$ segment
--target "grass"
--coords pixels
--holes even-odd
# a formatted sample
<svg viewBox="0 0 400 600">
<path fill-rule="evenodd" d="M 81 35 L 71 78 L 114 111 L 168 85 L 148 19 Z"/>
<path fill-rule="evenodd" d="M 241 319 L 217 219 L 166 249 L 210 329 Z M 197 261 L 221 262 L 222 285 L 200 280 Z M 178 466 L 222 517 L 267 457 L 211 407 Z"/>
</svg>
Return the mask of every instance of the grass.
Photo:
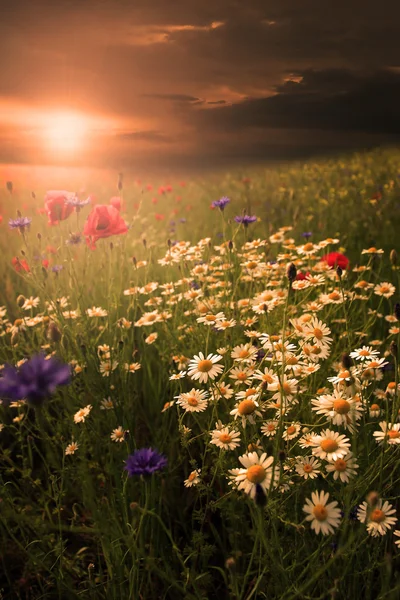
<svg viewBox="0 0 400 600">
<path fill-rule="evenodd" d="M 29 180 L 13 181 L 13 192 L 4 188 L 0 196 L 0 281 L 0 363 L 15 365 L 41 351 L 71 365 L 72 382 L 59 388 L 38 407 L 23 400 L 0 406 L 1 588 L 2 598 L 197 599 L 396 599 L 400 593 L 399 554 L 390 515 L 378 515 L 388 527 L 380 532 L 374 514 L 385 500 L 397 511 L 400 492 L 398 426 L 399 269 L 396 259 L 400 221 L 400 151 L 386 149 L 329 160 L 251 170 L 172 184 L 154 183 L 152 190 L 125 177 L 118 190 L 109 179 L 89 181 L 88 189 L 102 205 L 118 194 L 123 198 L 122 216 L 130 231 L 98 241 L 94 250 L 83 243 L 68 245 L 72 234 L 81 232 L 92 207 L 86 206 L 51 228 L 40 210 L 47 188 L 79 189 L 79 181 L 39 182 L 33 199 Z M 326 469 L 336 461 L 318 457 L 318 435 L 325 437 L 327 428 L 347 437 L 356 465 L 347 482 Z M 342 513 L 328 535 L 316 534 L 302 509 L 315 491 L 326 492 Z M 167 467 L 149 477 L 129 476 L 124 466 L 128 456 L 143 447 L 154 447 L 168 458 Z M 186 373 L 198 353 L 218 355 L 222 372 L 202 383 Z M 232 451 L 210 443 L 223 425 L 241 437 Z M 287 278 L 290 263 L 302 274 L 321 275 L 321 282 L 305 287 Z M 349 257 L 349 268 L 338 272 L 320 260 L 334 250 Z M 274 461 L 253 477 L 238 457 L 258 463 L 266 452 Z M 29 231 L 10 230 L 7 224 L 17 211 L 33 220 Z M 320 464 L 316 478 L 304 478 L 297 469 L 312 455 Z M 344 411 L 316 412 L 335 391 Z M 211 203 L 225 195 L 232 200 L 223 211 L 210 209 Z M 208 402 L 204 411 L 196 412 L 196 393 L 202 391 Z M 246 228 L 233 218 L 245 214 L 259 217 Z M 352 358 L 349 354 L 366 345 L 372 357 Z M 233 479 L 244 468 L 247 493 Z M 364 500 L 367 504 L 367 524 L 356 517 Z M 377 442 L 382 422 L 394 433 Z M 90 316 L 87 310 L 99 307 L 106 316 Z M 73 441 L 79 445 L 73 454 L 64 453 Z M 254 376 L 267 370 L 269 384 Z M 265 425 L 273 423 L 275 435 L 267 436 Z M 80 421 L 76 415 L 86 406 L 88 414 Z M 388 364 L 370 366 L 377 357 Z M 228 383 L 234 395 L 221 393 Z M 197 320 L 207 316 L 214 327 Z M 244 370 L 243 382 L 232 377 Z M 331 331 L 320 337 L 324 325 Z M 283 344 L 294 344 L 282 353 Z"/>
</svg>

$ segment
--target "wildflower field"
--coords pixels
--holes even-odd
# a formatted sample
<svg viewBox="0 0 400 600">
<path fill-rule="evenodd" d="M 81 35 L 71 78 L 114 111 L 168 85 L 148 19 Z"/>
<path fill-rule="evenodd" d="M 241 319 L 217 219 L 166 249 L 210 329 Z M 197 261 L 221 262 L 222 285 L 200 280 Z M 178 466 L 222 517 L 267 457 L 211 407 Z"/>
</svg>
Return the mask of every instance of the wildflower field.
<svg viewBox="0 0 400 600">
<path fill-rule="evenodd" d="M 317 162 L 271 167 L 184 181 L 138 181 L 117 172 L 113 181 L 91 181 L 77 191 L 65 180 L 31 189 L 29 181 L 2 181 L 0 195 L 0 597 L 5 599 L 80 598 L 112 600 L 193 599 L 397 599 L 400 594 L 400 388 L 399 383 L 400 289 L 398 258 L 400 223 L 400 151 L 388 149 Z"/>
</svg>

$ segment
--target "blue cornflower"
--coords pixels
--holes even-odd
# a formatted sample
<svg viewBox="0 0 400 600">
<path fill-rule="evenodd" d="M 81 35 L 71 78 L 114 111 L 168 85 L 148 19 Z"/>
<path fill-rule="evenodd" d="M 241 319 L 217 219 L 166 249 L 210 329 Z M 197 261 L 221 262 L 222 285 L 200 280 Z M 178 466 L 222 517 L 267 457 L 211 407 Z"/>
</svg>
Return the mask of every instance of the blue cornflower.
<svg viewBox="0 0 400 600">
<path fill-rule="evenodd" d="M 243 224 L 246 228 L 250 223 L 257 221 L 257 217 L 255 216 L 244 215 L 240 216 L 237 216 L 234 218 L 235 222 Z"/>
<path fill-rule="evenodd" d="M 156 472 L 161 470 L 167 466 L 167 458 L 163 455 L 158 453 L 158 451 L 151 448 L 142 448 L 137 450 L 126 459 L 124 469 L 127 471 L 129 476 L 139 475 L 147 475 L 149 476 Z"/>
<path fill-rule="evenodd" d="M 41 353 L 34 356 L 26 362 L 18 369 L 10 365 L 6 365 L 1 373 L 0 382 L 0 397 L 3 398 L 3 402 L 8 404 L 12 400 L 26 399 L 30 403 L 36 406 L 41 405 L 44 399 L 52 394 L 59 385 L 65 385 L 71 382 L 71 370 L 69 365 L 58 362 L 55 358 L 51 357 L 47 360 L 42 352 Z"/>
<path fill-rule="evenodd" d="M 228 203 L 230 203 L 230 199 L 227 197 L 223 197 L 218 200 L 212 202 L 211 207 L 214 208 L 219 208 L 222 212 Z"/>
<path fill-rule="evenodd" d="M 306 239 L 308 239 L 312 236 L 312 232 L 305 232 L 301 235 Z"/>
<path fill-rule="evenodd" d="M 57 273 L 61 271 L 63 269 L 63 265 L 55 265 L 51 268 L 52 272 L 53 272 Z"/>
<path fill-rule="evenodd" d="M 18 229 L 21 231 L 30 226 L 32 219 L 28 217 L 17 217 L 19 218 L 9 220 L 9 227 L 12 229 Z"/>
</svg>

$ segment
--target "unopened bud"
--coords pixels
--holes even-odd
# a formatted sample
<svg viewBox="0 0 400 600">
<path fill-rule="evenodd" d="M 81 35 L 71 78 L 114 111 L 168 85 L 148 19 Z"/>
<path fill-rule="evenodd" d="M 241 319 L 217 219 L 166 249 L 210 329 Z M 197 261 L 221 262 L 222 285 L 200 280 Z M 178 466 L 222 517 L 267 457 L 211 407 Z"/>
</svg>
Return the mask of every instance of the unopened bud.
<svg viewBox="0 0 400 600">
<path fill-rule="evenodd" d="M 143 238 L 142 241 L 144 247 L 146 248 L 147 246 L 147 242 L 145 238 Z"/>
<path fill-rule="evenodd" d="M 229 250 L 232 250 L 233 248 L 233 244 L 232 240 L 229 240 L 228 244 Z"/>
<path fill-rule="evenodd" d="M 348 353 L 343 353 L 342 355 L 341 362 L 344 369 L 348 370 L 352 367 L 353 363 L 352 359 Z"/>
<path fill-rule="evenodd" d="M 32 191 L 31 194 L 32 198 L 35 199 L 36 199 L 36 195 L 34 191 Z"/>
<path fill-rule="evenodd" d="M 25 298 L 23 295 L 19 295 L 16 300 L 17 306 L 21 308 L 24 304 L 26 299 Z"/>
<path fill-rule="evenodd" d="M 336 273 L 339 279 L 343 278 L 342 277 L 343 272 L 342 268 L 338 265 L 336 269 Z"/>
<path fill-rule="evenodd" d="M 379 500 L 380 497 L 378 492 L 374 491 L 370 491 L 372 492 L 369 492 L 366 498 L 368 505 L 372 508 L 374 508 L 377 504 Z"/>
<path fill-rule="evenodd" d="M 136 257 L 132 257 L 132 261 L 134 266 L 136 267 L 137 265 L 137 261 Z"/>
<path fill-rule="evenodd" d="M 113 250 L 114 246 L 113 242 L 110 242 L 109 246 L 111 251 Z"/>
<path fill-rule="evenodd" d="M 57 325 L 53 322 L 51 322 L 47 330 L 47 337 L 49 341 L 56 343 L 60 341 L 62 337 L 62 334 L 60 330 Z"/>
<path fill-rule="evenodd" d="M 390 261 L 393 266 L 397 265 L 398 260 L 397 262 L 398 257 L 397 253 L 395 249 L 392 249 L 390 253 Z"/>
<path fill-rule="evenodd" d="M 236 561 L 234 557 L 228 557 L 225 562 L 225 568 L 229 570 L 233 570 L 234 569 L 236 565 Z"/>
<path fill-rule="evenodd" d="M 390 354 L 396 359 L 397 359 L 398 353 L 398 347 L 397 343 L 393 340 L 390 345 Z"/>
<path fill-rule="evenodd" d="M 39 231 L 37 234 L 37 238 L 40 242 L 42 238 L 42 236 L 40 232 Z"/>
<path fill-rule="evenodd" d="M 265 492 L 262 486 L 258 483 L 256 485 L 256 491 L 255 495 L 254 500 L 257 506 L 262 507 L 266 505 L 267 501 L 267 497 Z"/>
<path fill-rule="evenodd" d="M 396 303 L 394 309 L 394 314 L 399 321 L 400 319 L 400 303 Z"/>
<path fill-rule="evenodd" d="M 290 263 L 287 268 L 287 277 L 290 283 L 291 283 L 296 279 L 297 273 L 297 269 L 294 263 Z"/>
<path fill-rule="evenodd" d="M 7 181 L 6 183 L 6 187 L 9 193 L 12 194 L 13 190 L 13 185 L 12 181 Z"/>
<path fill-rule="evenodd" d="M 282 463 L 286 458 L 286 452 L 284 450 L 280 450 L 278 454 L 278 458 Z"/>
</svg>

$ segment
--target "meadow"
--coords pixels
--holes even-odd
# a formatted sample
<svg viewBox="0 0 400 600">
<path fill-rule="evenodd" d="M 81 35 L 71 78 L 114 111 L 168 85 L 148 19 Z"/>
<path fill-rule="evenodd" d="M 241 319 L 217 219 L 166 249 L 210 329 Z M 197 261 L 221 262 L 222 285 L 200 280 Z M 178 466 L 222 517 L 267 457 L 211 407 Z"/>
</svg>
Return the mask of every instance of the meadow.
<svg viewBox="0 0 400 600">
<path fill-rule="evenodd" d="M 390 148 L 323 160 L 252 169 L 184 180 L 139 181 L 123 173 L 83 182 L 62 177 L 30 183 L 29 172 L 19 180 L 2 180 L 0 196 L 0 597 L 28 599 L 187 600 L 398 599 L 400 592 L 400 394 L 399 379 L 400 293 L 400 151 Z"/>
</svg>

